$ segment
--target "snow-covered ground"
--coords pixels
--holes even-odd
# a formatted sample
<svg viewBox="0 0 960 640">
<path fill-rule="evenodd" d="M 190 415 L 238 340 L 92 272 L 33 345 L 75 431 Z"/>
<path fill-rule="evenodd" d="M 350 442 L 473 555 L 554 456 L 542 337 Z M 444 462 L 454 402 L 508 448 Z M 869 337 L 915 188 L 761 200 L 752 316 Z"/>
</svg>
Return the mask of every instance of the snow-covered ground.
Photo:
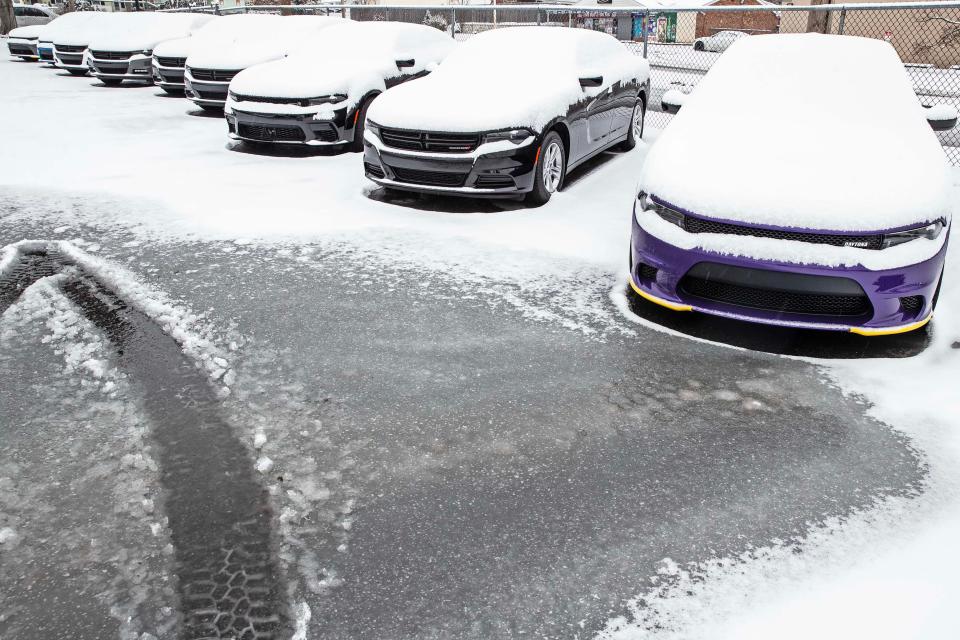
<svg viewBox="0 0 960 640">
<path fill-rule="evenodd" d="M 622 291 L 633 189 L 648 148 L 644 143 L 628 155 L 609 154 L 572 178 L 566 189 L 541 209 L 527 210 L 510 203 L 476 204 L 469 201 L 413 198 L 386 203 L 364 177 L 360 158 L 355 154 L 298 156 L 255 155 L 230 145 L 223 119 L 200 116 L 184 99 L 163 97 L 159 89 L 138 87 L 107 89 L 91 78 L 76 78 L 34 65 L 0 61 L 0 118 L 4 123 L 4 152 L 0 158 L 0 190 L 17 196 L 28 207 L 36 194 L 59 201 L 60 211 L 35 213 L 55 216 L 66 225 L 77 217 L 72 205 L 79 199 L 101 204 L 99 224 L 131 229 L 143 239 L 232 239 L 240 244 L 334 240 L 429 269 L 461 272 L 465 279 L 498 278 L 526 291 L 548 290 L 585 272 L 604 274 L 615 295 Z M 640 596 L 647 604 L 634 620 L 612 621 L 607 636 L 619 640 L 646 637 L 797 638 L 948 638 L 957 628 L 953 605 L 960 600 L 960 556 L 954 548 L 960 533 L 960 355 L 960 245 L 954 243 L 929 349 L 910 359 L 822 362 L 824 373 L 845 391 L 867 399 L 870 413 L 906 433 L 925 456 L 930 469 L 926 491 L 918 499 L 893 499 L 846 522 L 833 523 L 804 544 L 799 555 L 789 547 L 760 549 L 746 557 L 699 567 L 662 566 L 662 589 Z M 603 306 L 606 300 L 584 300 L 574 291 L 566 294 L 569 305 Z M 960 201 L 960 172 L 955 172 L 956 190 Z M 686 339 L 664 333 L 664 340 Z M 140 204 L 132 215 L 130 201 Z"/>
</svg>

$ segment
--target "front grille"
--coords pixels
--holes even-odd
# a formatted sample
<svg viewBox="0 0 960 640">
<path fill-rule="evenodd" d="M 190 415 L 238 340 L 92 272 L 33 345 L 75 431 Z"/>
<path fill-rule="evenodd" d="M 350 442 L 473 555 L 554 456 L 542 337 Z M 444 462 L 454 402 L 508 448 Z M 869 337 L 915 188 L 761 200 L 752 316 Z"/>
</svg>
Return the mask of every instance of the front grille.
<svg viewBox="0 0 960 640">
<path fill-rule="evenodd" d="M 30 47 L 28 46 L 12 43 L 8 44 L 10 55 L 35 55 Z"/>
<path fill-rule="evenodd" d="M 864 316 L 872 309 L 867 296 L 806 293 L 790 292 L 764 289 L 726 283 L 688 276 L 681 279 L 680 288 L 683 293 L 699 298 L 747 308 L 798 314 L 828 316 Z"/>
<path fill-rule="evenodd" d="M 81 53 L 85 51 L 87 47 L 85 46 L 59 45 L 54 45 L 58 53 L 64 53 L 62 52 L 73 53 Z"/>
<path fill-rule="evenodd" d="M 453 153 L 462 153 L 474 151 L 480 143 L 480 134 L 467 134 L 409 131 L 396 129 L 380 128 L 380 137 L 387 146 L 404 149 L 425 151 Z"/>
<path fill-rule="evenodd" d="M 161 57 L 157 57 L 157 61 L 158 65 L 163 67 L 184 68 L 186 63 L 186 58 Z"/>
<path fill-rule="evenodd" d="M 194 79 L 203 81 L 222 82 L 230 82 L 233 78 L 241 70 L 229 70 L 201 69 L 191 68 L 190 73 Z"/>
<path fill-rule="evenodd" d="M 104 74 L 121 75 L 126 75 L 128 68 L 126 64 L 119 65 L 115 64 L 107 64 L 98 63 L 94 64 L 94 71 Z"/>
<path fill-rule="evenodd" d="M 479 188 L 488 188 L 492 189 L 511 188 L 515 187 L 515 182 L 512 176 L 497 174 L 480 174 L 476 180 L 475 186 Z"/>
<path fill-rule="evenodd" d="M 456 187 L 462 187 L 468 174 L 464 173 L 443 172 L 394 167 L 391 168 L 397 180 L 403 182 L 433 186 Z"/>
<path fill-rule="evenodd" d="M 139 52 L 126 52 L 104 51 L 90 51 L 91 56 L 99 60 L 127 60 Z"/>
<path fill-rule="evenodd" d="M 882 247 L 883 235 L 854 235 L 815 233 L 751 227 L 716 221 L 685 215 L 683 228 L 690 233 L 710 233 L 771 238 L 837 246 L 849 246 L 876 250 Z"/>
<path fill-rule="evenodd" d="M 258 96 L 239 94 L 235 94 L 234 97 L 235 101 L 269 103 L 272 104 L 288 104 L 302 106 L 307 106 L 308 99 L 294 98 L 270 97 Z"/>
<path fill-rule="evenodd" d="M 226 92 L 222 92 L 199 90 L 194 87 L 194 91 L 200 99 L 204 100 L 219 101 L 226 101 Z"/>
<path fill-rule="evenodd" d="M 83 65 L 83 56 L 69 55 L 65 55 L 61 53 L 59 56 L 60 60 L 63 64 L 72 65 Z"/>
<path fill-rule="evenodd" d="M 162 82 L 166 83 L 175 84 L 184 84 L 184 79 L 182 74 L 178 75 L 170 74 L 165 72 L 161 72 L 161 78 Z"/>
<path fill-rule="evenodd" d="M 364 163 L 366 173 L 371 176 L 376 178 L 383 179 L 385 175 L 381 167 L 368 162 Z"/>
<path fill-rule="evenodd" d="M 264 126 L 240 123 L 238 134 L 240 137 L 247 138 L 259 141 L 276 142 L 302 142 L 306 139 L 303 131 L 300 127 L 286 126 Z"/>
<path fill-rule="evenodd" d="M 901 307 L 904 312 L 916 314 L 922 309 L 923 303 L 923 296 L 908 296 L 906 297 L 901 297 L 900 300 Z"/>
</svg>

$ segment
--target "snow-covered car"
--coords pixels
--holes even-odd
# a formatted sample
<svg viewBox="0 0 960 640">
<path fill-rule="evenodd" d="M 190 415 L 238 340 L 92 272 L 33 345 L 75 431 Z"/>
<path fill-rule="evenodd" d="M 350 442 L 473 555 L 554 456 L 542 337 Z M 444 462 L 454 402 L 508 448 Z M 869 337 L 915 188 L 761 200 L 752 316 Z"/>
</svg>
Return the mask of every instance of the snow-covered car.
<svg viewBox="0 0 960 640">
<path fill-rule="evenodd" d="M 14 4 L 13 7 L 17 25 L 19 27 L 47 24 L 58 17 L 58 13 L 50 7 L 39 4 Z"/>
<path fill-rule="evenodd" d="M 904 332 L 923 326 L 931 317 L 942 277 L 952 210 L 950 166 L 931 126 L 948 126 L 957 111 L 923 109 L 894 47 L 882 40 L 818 34 L 755 35 L 737 42 L 714 64 L 649 151 L 640 178 L 632 223 L 630 282 L 633 293 L 675 311 L 696 311 L 754 322 L 876 335 Z"/>
<path fill-rule="evenodd" d="M 425 75 L 447 56 L 456 44 L 449 35 L 426 25 L 391 22 L 358 22 L 340 21 L 347 24 L 325 31 L 319 42 L 308 45 L 283 59 L 254 66 L 239 73 L 230 84 L 228 100 L 224 109 L 231 138 L 248 141 L 286 144 L 335 145 L 349 144 L 354 151 L 362 151 L 366 109 L 373 99 L 388 88 Z"/>
<path fill-rule="evenodd" d="M 335 25 L 343 24 L 343 19 L 319 16 L 300 16 L 251 15 L 255 20 L 248 21 L 243 28 L 225 38 L 214 38 L 198 43 L 187 58 L 184 78 L 186 96 L 204 110 L 217 111 L 222 109 L 226 101 L 230 81 L 241 71 L 253 65 L 280 59 L 311 41 L 319 41 L 323 36 L 320 32 Z"/>
<path fill-rule="evenodd" d="M 127 23 L 134 14 L 114 12 L 82 12 L 82 14 L 71 13 L 48 25 L 42 37 L 45 38 L 52 31 L 54 67 L 66 70 L 72 75 L 83 76 L 89 72 L 87 50 L 88 42 L 102 33 L 122 29 L 121 24 Z M 72 15 L 81 15 L 82 17 L 73 19 L 67 25 L 61 22 Z"/>
<path fill-rule="evenodd" d="M 460 45 L 429 76 L 387 90 L 369 106 L 365 136 L 364 164 L 367 177 L 386 188 L 470 196 L 498 197 L 526 195 L 529 204 L 542 205 L 562 186 L 567 171 L 610 147 L 632 148 L 643 133 L 643 122 L 649 88 L 649 67 L 646 61 L 630 53 L 623 44 L 606 34 L 590 30 L 534 26 L 497 29 L 476 35 Z"/>
<path fill-rule="evenodd" d="M 749 34 L 740 31 L 726 30 L 721 31 L 709 36 L 698 38 L 694 41 L 693 46 L 695 51 L 723 52 L 735 42 Z"/>
<path fill-rule="evenodd" d="M 144 12 L 140 13 L 124 13 L 119 15 L 123 22 L 111 25 L 110 29 L 100 31 L 89 42 L 87 60 L 92 74 L 107 86 L 119 86 L 124 80 L 152 83 L 152 59 L 154 47 L 165 41 L 189 36 L 215 17 L 209 14 Z"/>
<path fill-rule="evenodd" d="M 18 57 L 25 61 L 35 61 L 39 59 L 37 51 L 39 38 L 46 26 L 47 25 L 35 25 L 31 26 L 18 27 L 9 31 L 7 44 L 10 55 L 14 57 Z"/>
<path fill-rule="evenodd" d="M 58 40 L 73 39 L 77 32 L 83 30 L 88 22 L 101 19 L 106 14 L 101 12 L 71 12 L 59 17 L 43 26 L 37 40 L 37 54 L 41 62 L 45 63 L 50 66 L 56 66 L 54 51 L 54 42 Z"/>
</svg>

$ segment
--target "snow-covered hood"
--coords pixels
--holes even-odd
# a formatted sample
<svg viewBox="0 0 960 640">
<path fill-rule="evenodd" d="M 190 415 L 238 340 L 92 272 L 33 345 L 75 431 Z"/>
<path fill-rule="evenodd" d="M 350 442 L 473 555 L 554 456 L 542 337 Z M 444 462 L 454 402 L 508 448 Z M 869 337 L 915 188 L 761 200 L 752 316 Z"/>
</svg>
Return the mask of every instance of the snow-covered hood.
<svg viewBox="0 0 960 640">
<path fill-rule="evenodd" d="M 648 153 L 641 176 L 640 188 L 686 210 L 717 219 L 779 227 L 837 231 L 880 231 L 905 227 L 951 216 L 950 170 L 941 145 L 930 128 L 899 58 L 891 46 L 880 40 L 812 34 L 743 37 L 733 44 L 700 82 Z"/>
<path fill-rule="evenodd" d="M 164 41 L 153 48 L 154 55 L 160 57 L 183 58 L 188 57 L 195 41 L 196 35 Z"/>
<path fill-rule="evenodd" d="M 297 98 L 309 98 L 337 94 L 347 95 L 349 100 L 356 101 L 371 90 L 385 90 L 385 79 L 399 75 L 394 59 L 357 59 L 320 62 L 302 57 L 292 57 L 251 67 L 236 75 L 229 88 L 237 94 L 270 97 Z"/>
<path fill-rule="evenodd" d="M 105 24 L 116 19 L 119 14 L 98 12 L 73 12 L 60 17 L 48 23 L 42 34 L 42 39 L 55 44 L 79 46 L 85 46 L 94 33 Z"/>
<path fill-rule="evenodd" d="M 403 128 L 463 132 L 518 127 L 540 130 L 556 117 L 564 115 L 572 104 L 599 96 L 605 89 L 598 88 L 584 89 L 579 84 L 579 74 L 603 75 L 605 87 L 620 81 L 646 81 L 649 68 L 646 61 L 629 53 L 622 45 L 609 36 L 591 31 L 542 27 L 519 27 L 489 31 L 472 38 L 447 57 L 434 73 L 424 78 L 392 88 L 373 102 L 367 116 L 376 123 Z M 601 54 L 594 60 L 580 55 L 581 47 L 591 50 L 598 49 Z"/>
<path fill-rule="evenodd" d="M 109 28 L 100 29 L 88 43 L 90 50 L 125 51 L 150 50 L 163 41 L 186 37 L 212 17 L 204 15 L 185 13 L 172 14 L 162 13 L 141 13 L 131 14 L 118 14 L 120 21 L 109 24 Z"/>
<path fill-rule="evenodd" d="M 47 25 L 31 25 L 12 29 L 8 34 L 9 38 L 32 39 L 39 39 L 44 32 Z"/>
</svg>

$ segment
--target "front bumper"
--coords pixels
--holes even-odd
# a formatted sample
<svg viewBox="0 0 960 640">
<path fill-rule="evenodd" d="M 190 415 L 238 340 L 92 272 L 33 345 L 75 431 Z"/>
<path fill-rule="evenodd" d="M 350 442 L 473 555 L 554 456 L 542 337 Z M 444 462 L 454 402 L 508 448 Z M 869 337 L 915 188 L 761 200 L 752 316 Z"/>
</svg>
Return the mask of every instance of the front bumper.
<svg viewBox="0 0 960 640">
<path fill-rule="evenodd" d="M 228 134 L 231 139 L 262 143 L 318 146 L 337 145 L 353 142 L 355 127 L 355 117 L 347 118 L 344 109 L 336 111 L 332 120 L 316 120 L 313 114 L 279 114 L 257 113 L 231 108 L 224 111 L 228 127 Z M 356 112 L 351 112 L 352 117 Z"/>
<path fill-rule="evenodd" d="M 89 67 L 92 74 L 99 79 L 122 80 L 136 81 L 152 83 L 152 61 L 150 57 L 139 55 L 135 55 L 126 60 L 101 60 L 89 55 Z"/>
<path fill-rule="evenodd" d="M 55 66 L 54 52 L 52 43 L 46 42 L 40 42 L 37 46 L 37 54 L 40 61 L 46 63 L 50 66 Z"/>
<path fill-rule="evenodd" d="M 532 191 L 539 148 L 539 136 L 532 136 L 518 145 L 505 141 L 481 144 L 471 153 L 435 153 L 405 150 L 388 146 L 368 128 L 364 135 L 364 167 L 367 178 L 382 186 L 408 191 L 484 198 L 513 197 Z"/>
<path fill-rule="evenodd" d="M 17 38 L 9 38 L 7 43 L 10 55 L 14 57 L 25 59 L 35 60 L 39 59 L 37 41 Z"/>
<path fill-rule="evenodd" d="M 54 65 L 58 68 L 73 71 L 89 71 L 89 66 L 86 58 L 86 54 L 82 51 L 76 52 L 64 52 L 54 47 L 53 53 Z"/>
<path fill-rule="evenodd" d="M 184 67 L 168 67 L 159 65 L 154 59 L 151 66 L 154 83 L 165 89 L 183 90 L 185 87 L 185 83 L 184 79 L 185 71 Z"/>
<path fill-rule="evenodd" d="M 632 218 L 630 284 L 636 293 L 647 300 L 675 311 L 696 311 L 745 321 L 783 326 L 852 332 L 863 335 L 881 335 L 905 332 L 924 326 L 932 317 L 932 302 L 943 268 L 947 245 L 946 241 L 935 256 L 922 262 L 891 269 L 872 270 L 861 267 L 835 267 L 793 264 L 718 254 L 697 248 L 692 249 L 680 248 L 662 240 L 643 229 L 634 214 Z M 830 298 L 841 289 L 860 288 L 870 304 L 863 314 L 803 313 L 767 307 L 763 308 L 704 295 L 702 284 L 691 288 L 690 283 L 704 280 L 691 280 L 685 276 L 698 276 L 712 270 L 716 273 L 728 272 L 747 275 L 753 282 L 739 282 L 737 291 L 750 289 L 764 293 L 796 290 L 791 288 L 790 281 L 803 283 L 804 295 Z M 783 282 L 772 286 L 769 281 L 778 279 Z M 739 300 L 756 300 L 752 295 Z"/>
<path fill-rule="evenodd" d="M 192 78 L 189 73 L 185 73 L 184 78 L 184 90 L 187 97 L 196 104 L 203 107 L 223 107 L 227 99 L 228 93 L 229 82 L 201 81 Z"/>
</svg>

